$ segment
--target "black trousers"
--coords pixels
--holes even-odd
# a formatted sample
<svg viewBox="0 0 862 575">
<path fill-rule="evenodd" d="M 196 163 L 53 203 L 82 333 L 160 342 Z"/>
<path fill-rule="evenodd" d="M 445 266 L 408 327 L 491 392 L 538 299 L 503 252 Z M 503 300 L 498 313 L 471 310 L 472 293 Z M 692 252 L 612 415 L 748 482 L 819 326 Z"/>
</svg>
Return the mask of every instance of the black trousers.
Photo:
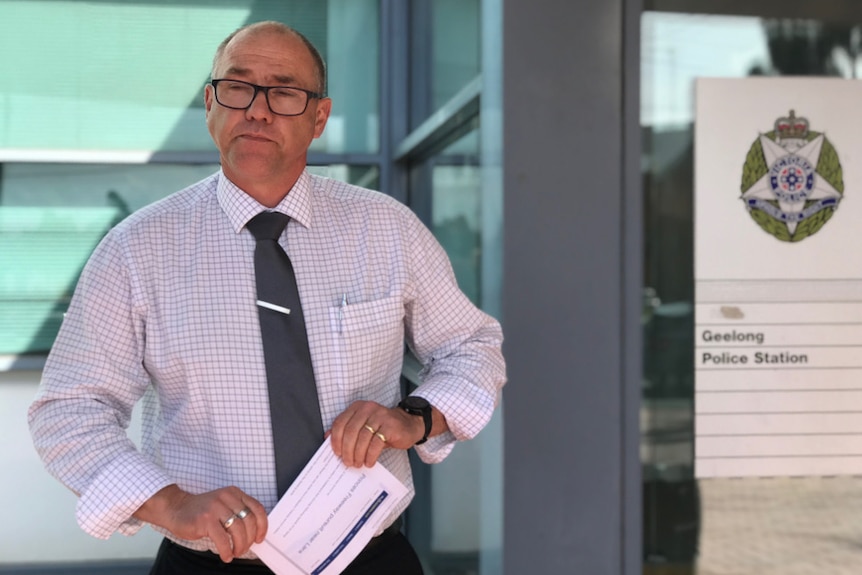
<svg viewBox="0 0 862 575">
<path fill-rule="evenodd" d="M 272 571 L 260 562 L 236 559 L 230 563 L 223 563 L 217 554 L 193 551 L 165 539 L 160 547 L 150 575 L 272 575 Z M 422 566 L 414 550 L 407 539 L 399 532 L 385 533 L 371 542 L 347 568 L 341 575 L 423 575 Z"/>
</svg>

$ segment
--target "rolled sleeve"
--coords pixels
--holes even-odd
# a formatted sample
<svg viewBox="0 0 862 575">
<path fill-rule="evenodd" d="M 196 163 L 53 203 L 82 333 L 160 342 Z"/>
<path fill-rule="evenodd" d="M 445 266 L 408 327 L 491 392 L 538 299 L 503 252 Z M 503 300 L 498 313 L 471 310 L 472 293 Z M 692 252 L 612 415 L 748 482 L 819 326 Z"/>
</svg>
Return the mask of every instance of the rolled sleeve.
<svg viewBox="0 0 862 575">
<path fill-rule="evenodd" d="M 456 437 L 449 431 L 431 438 L 425 443 L 414 447 L 421 460 L 425 463 L 432 464 L 442 462 L 452 451 L 457 441 Z"/>
<path fill-rule="evenodd" d="M 115 531 L 126 535 L 133 535 L 142 527 L 143 523 L 133 518 L 133 514 L 149 499 L 161 489 L 173 483 L 170 479 L 150 462 L 137 453 L 129 452 L 115 458 L 103 468 L 79 498 L 76 511 L 77 521 L 82 530 L 95 537 L 107 540 Z"/>
<path fill-rule="evenodd" d="M 143 342 L 142 328 L 134 316 L 129 273 L 115 234 L 109 234 L 99 245 L 84 270 L 69 309 L 43 371 L 39 392 L 30 408 L 28 417 L 34 445 L 50 473 L 79 495 L 76 515 L 80 527 L 91 536 L 106 539 L 115 531 L 133 535 L 141 526 L 131 515 L 155 492 L 172 483 L 152 460 L 142 454 L 127 435 L 132 409 L 151 383 L 142 365 Z"/>
<path fill-rule="evenodd" d="M 498 403 L 500 392 L 506 380 L 505 363 L 501 351 L 503 336 L 499 322 L 477 308 L 459 289 L 450 264 L 441 246 L 424 227 L 416 227 L 413 243 L 415 295 L 408 307 L 407 320 L 408 343 L 423 366 L 420 375 L 421 384 L 413 394 L 424 398 L 445 417 L 449 430 L 415 448 L 422 461 L 433 463 L 441 461 L 450 453 L 456 442 L 474 438 L 489 422 Z"/>
</svg>

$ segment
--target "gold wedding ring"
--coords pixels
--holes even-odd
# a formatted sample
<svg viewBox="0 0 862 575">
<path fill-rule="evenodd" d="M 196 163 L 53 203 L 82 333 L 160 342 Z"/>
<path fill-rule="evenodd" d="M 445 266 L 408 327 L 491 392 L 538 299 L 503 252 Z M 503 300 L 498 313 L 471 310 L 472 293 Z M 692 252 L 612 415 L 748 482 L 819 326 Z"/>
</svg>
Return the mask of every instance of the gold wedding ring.
<svg viewBox="0 0 862 575">
<path fill-rule="evenodd" d="M 379 432 L 369 425 L 365 423 L 364 428 L 373 434 L 385 443 L 387 442 L 386 438 L 383 434 Z"/>
</svg>

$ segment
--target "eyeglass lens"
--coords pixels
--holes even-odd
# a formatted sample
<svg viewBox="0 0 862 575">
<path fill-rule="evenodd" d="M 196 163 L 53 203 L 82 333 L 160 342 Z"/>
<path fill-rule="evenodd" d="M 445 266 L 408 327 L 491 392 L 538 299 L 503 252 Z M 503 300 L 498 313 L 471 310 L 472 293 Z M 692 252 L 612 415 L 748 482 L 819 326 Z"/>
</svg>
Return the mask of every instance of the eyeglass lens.
<svg viewBox="0 0 862 575">
<path fill-rule="evenodd" d="M 287 87 L 274 87 L 263 89 L 270 108 L 273 113 L 283 115 L 299 115 L 305 111 L 309 97 L 307 93 L 301 90 Z M 251 105 L 257 91 L 255 86 L 241 82 L 221 80 L 216 84 L 215 88 L 217 101 L 224 106 L 237 109 L 246 109 Z"/>
</svg>

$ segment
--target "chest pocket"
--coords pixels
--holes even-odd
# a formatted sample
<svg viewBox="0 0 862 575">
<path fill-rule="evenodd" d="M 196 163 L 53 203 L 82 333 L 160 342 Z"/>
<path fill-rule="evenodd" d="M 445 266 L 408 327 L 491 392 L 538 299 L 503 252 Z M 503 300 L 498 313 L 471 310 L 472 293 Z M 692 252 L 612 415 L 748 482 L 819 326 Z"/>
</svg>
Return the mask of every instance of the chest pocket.
<svg viewBox="0 0 862 575">
<path fill-rule="evenodd" d="M 404 347 L 404 309 L 401 296 L 394 296 L 374 300 L 330 308 L 330 322 L 335 355 L 343 386 L 354 399 L 362 398 L 379 401 L 380 395 L 387 395 L 400 376 Z"/>
</svg>

